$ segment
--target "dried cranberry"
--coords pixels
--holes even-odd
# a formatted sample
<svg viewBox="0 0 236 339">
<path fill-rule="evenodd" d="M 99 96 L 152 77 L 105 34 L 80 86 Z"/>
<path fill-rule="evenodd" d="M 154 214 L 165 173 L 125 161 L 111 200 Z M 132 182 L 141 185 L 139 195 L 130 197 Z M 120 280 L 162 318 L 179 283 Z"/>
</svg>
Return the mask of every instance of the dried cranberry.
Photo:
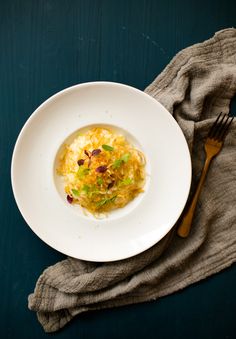
<svg viewBox="0 0 236 339">
<path fill-rule="evenodd" d="M 67 200 L 69 204 L 70 202 L 70 205 L 73 201 L 73 197 L 72 197 L 69 195 L 67 195 Z"/>
<path fill-rule="evenodd" d="M 90 155 L 88 151 L 86 150 L 84 150 L 84 152 L 89 158 L 90 156 Z"/>
<path fill-rule="evenodd" d="M 99 149 L 94 149 L 92 152 L 92 156 L 96 156 L 96 155 L 100 154 L 101 150 Z"/>
<path fill-rule="evenodd" d="M 96 168 L 96 172 L 101 173 L 102 173 L 106 172 L 107 168 L 107 166 L 100 166 Z"/>
<path fill-rule="evenodd" d="M 83 159 L 79 159 L 77 162 L 77 163 L 79 166 L 83 165 L 85 160 Z"/>
</svg>

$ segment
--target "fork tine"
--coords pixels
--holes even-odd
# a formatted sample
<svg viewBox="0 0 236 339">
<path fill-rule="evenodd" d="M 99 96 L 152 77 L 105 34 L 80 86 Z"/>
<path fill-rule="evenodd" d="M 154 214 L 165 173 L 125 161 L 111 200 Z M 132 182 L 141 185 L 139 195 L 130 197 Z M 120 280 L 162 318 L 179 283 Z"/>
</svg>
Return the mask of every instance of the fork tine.
<svg viewBox="0 0 236 339">
<path fill-rule="evenodd" d="M 234 119 L 234 117 L 231 117 L 231 118 L 227 125 L 225 126 L 223 131 L 221 132 L 220 137 L 220 141 L 223 141 L 228 131 L 231 124 Z"/>
<path fill-rule="evenodd" d="M 215 129 L 219 120 L 222 115 L 222 111 L 218 116 L 214 123 L 213 124 L 208 134 L 208 137 L 211 137 L 209 138 L 213 137 Z"/>
<path fill-rule="evenodd" d="M 226 115 L 224 113 L 221 118 L 218 122 L 213 130 L 213 133 L 212 138 L 214 139 L 218 139 L 218 135 L 222 125 L 223 125 L 224 119 Z"/>
<path fill-rule="evenodd" d="M 217 131 L 214 137 L 216 139 L 221 139 L 221 136 L 223 133 L 229 119 L 229 115 L 227 115 L 225 114 L 221 122 L 221 125 L 219 122 L 219 126 Z"/>
</svg>

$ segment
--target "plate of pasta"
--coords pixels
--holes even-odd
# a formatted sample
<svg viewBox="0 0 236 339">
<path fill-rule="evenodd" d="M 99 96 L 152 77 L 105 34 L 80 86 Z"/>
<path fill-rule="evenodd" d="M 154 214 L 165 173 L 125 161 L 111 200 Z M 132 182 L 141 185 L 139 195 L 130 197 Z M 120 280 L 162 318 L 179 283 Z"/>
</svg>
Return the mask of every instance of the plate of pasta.
<svg viewBox="0 0 236 339">
<path fill-rule="evenodd" d="M 17 139 L 12 158 L 11 175 L 13 191 L 17 205 L 26 222 L 37 236 L 53 248 L 65 254 L 79 259 L 99 262 L 119 260 L 136 255 L 152 246 L 162 239 L 175 224 L 185 205 L 189 192 L 191 180 L 191 161 L 187 144 L 181 129 L 170 113 L 156 100 L 140 90 L 123 84 L 108 82 L 92 82 L 73 86 L 54 95 L 37 108 L 24 125 Z"/>
</svg>

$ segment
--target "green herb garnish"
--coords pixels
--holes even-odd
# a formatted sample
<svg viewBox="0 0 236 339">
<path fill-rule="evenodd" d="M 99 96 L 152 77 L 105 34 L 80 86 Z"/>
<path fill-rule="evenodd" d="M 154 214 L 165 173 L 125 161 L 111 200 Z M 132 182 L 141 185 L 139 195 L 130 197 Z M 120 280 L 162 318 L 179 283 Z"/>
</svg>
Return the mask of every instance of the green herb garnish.
<svg viewBox="0 0 236 339">
<path fill-rule="evenodd" d="M 83 193 L 84 191 L 87 195 L 90 189 L 90 187 L 88 185 L 84 184 L 82 189 Z"/>
<path fill-rule="evenodd" d="M 80 166 L 77 172 L 77 176 L 78 174 L 79 178 L 83 178 L 86 174 L 87 176 L 90 170 L 89 168 L 85 168 L 84 166 Z"/>
<path fill-rule="evenodd" d="M 113 164 L 113 168 L 115 169 L 120 167 L 123 162 L 121 159 L 116 159 L 114 163 Z"/>
<path fill-rule="evenodd" d="M 103 144 L 102 147 L 104 150 L 108 151 L 112 151 L 115 149 L 113 147 L 105 144 Z"/>
<path fill-rule="evenodd" d="M 119 184 L 122 185 L 127 185 L 132 184 L 133 180 L 130 178 L 126 178 L 122 180 L 122 182 L 121 180 Z"/>
<path fill-rule="evenodd" d="M 115 169 L 120 167 L 123 163 L 127 163 L 130 157 L 130 153 L 128 153 L 124 154 L 121 158 L 115 160 L 115 162 L 113 164 L 113 168 Z"/>
<path fill-rule="evenodd" d="M 130 157 L 130 153 L 128 153 L 124 154 L 121 158 L 121 159 L 123 162 L 127 163 Z"/>
<path fill-rule="evenodd" d="M 98 185 L 102 185 L 103 184 L 103 180 L 102 177 L 97 177 L 97 183 Z"/>
<path fill-rule="evenodd" d="M 99 207 L 106 205 L 105 204 L 114 202 L 117 196 L 113 196 L 112 198 L 105 198 L 98 202 L 97 205 Z"/>
<path fill-rule="evenodd" d="M 90 169 L 89 168 L 85 168 L 83 172 L 85 176 L 86 175 L 89 173 Z"/>
<path fill-rule="evenodd" d="M 98 190 L 97 186 L 93 184 L 93 185 L 90 186 L 88 191 L 88 195 L 90 199 L 93 195 L 93 194 L 97 194 L 99 190 Z"/>
<path fill-rule="evenodd" d="M 74 196 L 78 197 L 80 194 L 79 190 L 75 189 L 71 189 L 72 192 Z"/>
</svg>

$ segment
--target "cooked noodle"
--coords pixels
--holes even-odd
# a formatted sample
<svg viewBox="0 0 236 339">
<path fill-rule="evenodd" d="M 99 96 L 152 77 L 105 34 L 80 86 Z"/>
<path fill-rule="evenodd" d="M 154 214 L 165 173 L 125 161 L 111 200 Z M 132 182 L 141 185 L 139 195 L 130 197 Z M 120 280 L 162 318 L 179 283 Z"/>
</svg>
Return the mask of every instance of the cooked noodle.
<svg viewBox="0 0 236 339">
<path fill-rule="evenodd" d="M 77 137 L 70 145 L 66 146 L 65 152 L 61 159 L 60 164 L 57 172 L 64 177 L 65 189 L 69 203 L 77 203 L 88 210 L 93 214 L 107 212 L 124 206 L 142 192 L 145 181 L 145 157 L 143 153 L 128 143 L 125 137 L 107 128 L 95 127 Z"/>
</svg>

